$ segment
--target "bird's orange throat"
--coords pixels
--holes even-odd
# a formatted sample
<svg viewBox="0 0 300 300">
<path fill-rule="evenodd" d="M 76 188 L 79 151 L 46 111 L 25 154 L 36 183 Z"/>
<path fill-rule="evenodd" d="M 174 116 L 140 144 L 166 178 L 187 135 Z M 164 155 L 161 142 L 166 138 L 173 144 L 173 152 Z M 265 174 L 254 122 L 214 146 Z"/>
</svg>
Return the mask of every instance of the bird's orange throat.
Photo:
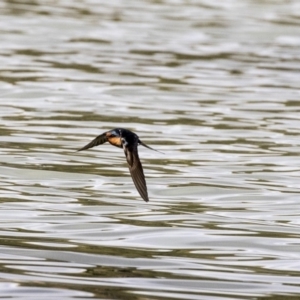
<svg viewBox="0 0 300 300">
<path fill-rule="evenodd" d="M 122 149 L 122 142 L 120 137 L 108 137 L 108 142 L 112 145 L 116 146 L 117 147 L 121 147 Z"/>
</svg>

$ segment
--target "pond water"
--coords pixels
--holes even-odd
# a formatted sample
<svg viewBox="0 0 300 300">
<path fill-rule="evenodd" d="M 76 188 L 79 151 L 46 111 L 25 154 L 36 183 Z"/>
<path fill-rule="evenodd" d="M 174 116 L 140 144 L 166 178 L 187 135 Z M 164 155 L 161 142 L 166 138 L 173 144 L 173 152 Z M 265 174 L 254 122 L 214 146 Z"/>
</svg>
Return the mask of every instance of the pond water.
<svg viewBox="0 0 300 300">
<path fill-rule="evenodd" d="M 7 0 L 0 3 L 0 92 L 0 144 L 0 297 L 14 299 L 177 299 L 225 300 L 236 299 L 300 299 L 300 155 L 300 51 L 300 2 L 296 0 L 224 0 L 100 1 L 92 0 L 70 1 L 38 0 L 16 1 Z M 147 204 L 141 199 L 132 182 L 122 150 L 107 144 L 82 152 L 75 152 L 98 135 L 114 127 L 124 127 L 135 131 L 143 141 L 163 154 L 139 146 L 139 153 L 145 172 L 150 200 Z"/>
</svg>

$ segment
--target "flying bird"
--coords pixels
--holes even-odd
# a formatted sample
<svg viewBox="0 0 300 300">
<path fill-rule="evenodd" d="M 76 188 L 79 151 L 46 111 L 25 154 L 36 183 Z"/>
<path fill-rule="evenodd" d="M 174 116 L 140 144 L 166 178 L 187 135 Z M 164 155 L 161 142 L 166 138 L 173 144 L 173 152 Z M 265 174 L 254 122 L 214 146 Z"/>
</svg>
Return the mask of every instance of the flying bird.
<svg viewBox="0 0 300 300">
<path fill-rule="evenodd" d="M 131 176 L 136 188 L 143 200 L 147 202 L 149 201 L 146 182 L 142 166 L 139 158 L 138 151 L 138 145 L 141 145 L 152 150 L 160 152 L 156 150 L 143 143 L 135 133 L 129 130 L 121 128 L 116 128 L 109 131 L 105 132 L 98 136 L 93 140 L 89 143 L 77 151 L 82 151 L 108 142 L 112 145 L 121 148 L 123 148 L 128 165 Z"/>
</svg>

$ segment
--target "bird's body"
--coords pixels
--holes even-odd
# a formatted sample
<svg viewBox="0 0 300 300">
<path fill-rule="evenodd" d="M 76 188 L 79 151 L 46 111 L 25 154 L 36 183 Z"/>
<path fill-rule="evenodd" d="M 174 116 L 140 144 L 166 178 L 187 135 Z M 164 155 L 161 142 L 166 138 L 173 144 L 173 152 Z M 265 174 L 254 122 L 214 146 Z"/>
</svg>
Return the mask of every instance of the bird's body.
<svg viewBox="0 0 300 300">
<path fill-rule="evenodd" d="M 108 142 L 112 145 L 121 148 L 123 148 L 125 155 L 133 181 L 139 193 L 143 199 L 147 202 L 149 201 L 146 183 L 144 174 L 143 170 L 138 154 L 138 145 L 143 145 L 143 146 L 156 151 L 142 142 L 136 134 L 129 130 L 121 128 L 115 128 L 115 129 L 105 132 L 97 137 L 88 144 L 77 151 L 85 150 L 97 146 L 106 142 Z"/>
</svg>

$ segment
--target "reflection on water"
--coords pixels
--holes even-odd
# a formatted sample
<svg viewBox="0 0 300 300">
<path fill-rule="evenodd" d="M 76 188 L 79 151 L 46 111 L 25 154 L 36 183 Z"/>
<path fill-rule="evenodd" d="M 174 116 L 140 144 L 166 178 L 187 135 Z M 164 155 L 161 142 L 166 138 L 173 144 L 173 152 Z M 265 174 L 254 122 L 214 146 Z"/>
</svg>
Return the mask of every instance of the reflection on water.
<svg viewBox="0 0 300 300">
<path fill-rule="evenodd" d="M 8 298 L 52 299 L 56 297 L 63 299 L 275 299 L 298 299 L 300 293 L 299 200 L 299 128 L 300 8 L 298 1 L 178 1 L 113 1 L 100 3 L 92 0 L 55 2 L 39 1 L 3 1 L 0 5 L 0 51 L 1 125 L 0 174 L 1 178 L 0 219 L 1 296 Z M 145 204 L 140 198 L 131 180 L 122 150 L 106 145 L 81 153 L 75 151 L 98 134 L 118 126 L 133 130 L 149 145 L 165 153 L 161 154 L 144 148 L 139 149 L 147 180 L 150 202 Z"/>
</svg>

